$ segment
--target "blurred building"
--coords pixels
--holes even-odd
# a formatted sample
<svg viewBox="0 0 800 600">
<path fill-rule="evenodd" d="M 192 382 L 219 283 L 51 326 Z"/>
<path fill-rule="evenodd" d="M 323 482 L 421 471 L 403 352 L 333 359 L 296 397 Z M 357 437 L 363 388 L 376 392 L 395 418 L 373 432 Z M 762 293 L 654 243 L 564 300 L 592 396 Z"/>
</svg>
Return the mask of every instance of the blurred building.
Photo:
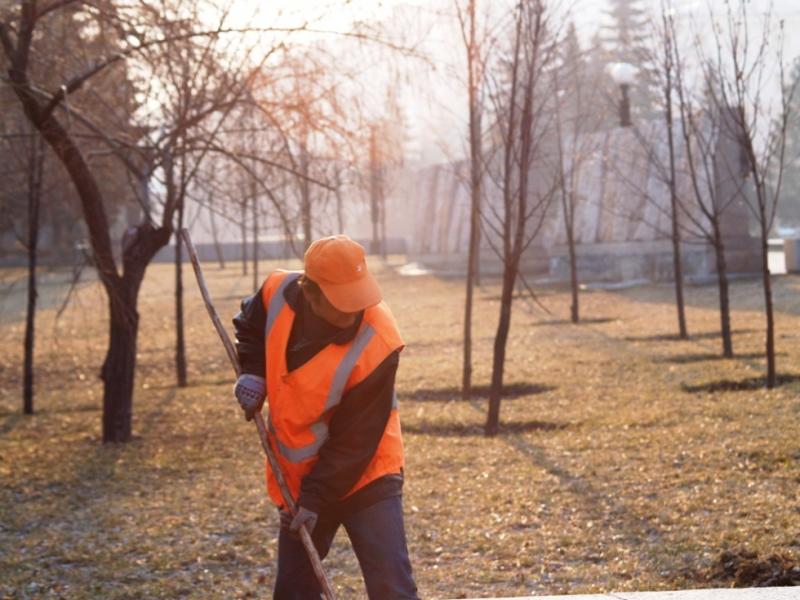
<svg viewBox="0 0 800 600">
<path fill-rule="evenodd" d="M 572 164 L 568 158 L 565 171 L 575 170 L 572 178 L 575 201 L 575 233 L 580 281 L 669 280 L 673 274 L 672 260 L 670 191 L 667 182 L 668 149 L 665 123 L 661 118 L 630 127 L 620 127 L 580 137 L 575 142 L 580 148 L 570 148 L 568 139 L 564 141 L 565 156 L 576 157 Z M 410 258 L 440 273 L 458 275 L 465 271 L 469 229 L 468 163 L 460 162 L 430 166 L 410 175 L 406 201 L 416 221 L 410 239 Z M 696 155 L 694 164 L 706 207 L 717 201 L 723 207 L 721 225 L 728 268 L 731 274 L 760 273 L 759 245 L 752 232 L 746 198 L 750 191 L 740 147 L 732 137 L 723 133 L 728 128 L 720 127 L 704 166 Z M 704 280 L 715 275 L 715 253 L 702 234 L 710 229 L 710 222 L 696 199 L 684 144 L 679 129 L 675 134 L 677 192 L 682 208 L 680 216 L 684 273 L 688 280 Z M 557 196 L 551 203 L 539 233 L 524 254 L 521 267 L 524 273 L 554 281 L 569 279 L 569 260 L 562 206 Z M 484 227 L 481 249 L 481 274 L 499 274 L 503 266 L 492 247 L 501 247 L 492 227 Z M 485 219 L 501 209 L 501 193 L 491 176 L 484 179 Z M 530 180 L 541 183 L 548 167 L 532 169 Z M 534 183 L 531 195 L 541 193 Z"/>
</svg>

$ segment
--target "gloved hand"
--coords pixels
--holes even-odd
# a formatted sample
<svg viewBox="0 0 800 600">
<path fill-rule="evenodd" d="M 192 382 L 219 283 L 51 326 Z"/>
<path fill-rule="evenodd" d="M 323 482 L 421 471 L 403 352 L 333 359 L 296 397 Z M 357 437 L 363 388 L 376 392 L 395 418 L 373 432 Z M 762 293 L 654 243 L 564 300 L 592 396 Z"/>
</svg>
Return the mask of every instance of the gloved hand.
<svg viewBox="0 0 800 600">
<path fill-rule="evenodd" d="M 304 523 L 309 534 L 313 532 L 318 519 L 318 514 L 305 508 L 300 506 L 297 511 L 289 526 L 289 532 L 299 536 L 299 529 Z M 283 513 L 282 515 L 282 523 L 283 521 Z"/>
<path fill-rule="evenodd" d="M 252 420 L 256 412 L 261 410 L 263 406 L 266 394 L 266 386 L 265 379 L 261 377 L 249 374 L 243 374 L 238 377 L 237 382 L 234 388 L 234 393 L 244 413 L 247 421 Z"/>
</svg>

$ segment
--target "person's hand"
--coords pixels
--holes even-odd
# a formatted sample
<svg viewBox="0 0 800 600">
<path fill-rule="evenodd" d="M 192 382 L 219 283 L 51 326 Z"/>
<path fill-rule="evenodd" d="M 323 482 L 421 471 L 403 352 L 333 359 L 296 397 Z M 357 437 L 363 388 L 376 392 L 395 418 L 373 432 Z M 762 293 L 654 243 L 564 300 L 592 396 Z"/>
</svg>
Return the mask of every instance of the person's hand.
<svg viewBox="0 0 800 600">
<path fill-rule="evenodd" d="M 318 514 L 301 506 L 298 509 L 296 514 L 289 525 L 289 532 L 299 536 L 299 529 L 304 523 L 309 534 L 313 532 L 318 519 Z M 282 521 L 283 519 L 283 513 L 282 515 Z"/>
<path fill-rule="evenodd" d="M 266 386 L 265 379 L 261 377 L 249 374 L 243 374 L 238 377 L 234 390 L 234 394 L 244 412 L 247 421 L 252 420 L 256 412 L 260 411 L 263 406 L 266 394 Z"/>
</svg>

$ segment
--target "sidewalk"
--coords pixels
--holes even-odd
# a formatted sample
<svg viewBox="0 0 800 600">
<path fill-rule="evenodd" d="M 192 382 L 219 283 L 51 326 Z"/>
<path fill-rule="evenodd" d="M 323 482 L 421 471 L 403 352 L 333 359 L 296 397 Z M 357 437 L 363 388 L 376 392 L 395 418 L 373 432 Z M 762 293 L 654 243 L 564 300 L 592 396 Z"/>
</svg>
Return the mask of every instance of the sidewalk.
<svg viewBox="0 0 800 600">
<path fill-rule="evenodd" d="M 615 592 L 604 594 L 582 595 L 539 596 L 532 596 L 512 598 L 497 598 L 485 600 L 800 600 L 800 587 L 773 587 L 771 588 L 749 588 L 735 589 L 731 588 L 657 592 Z"/>
</svg>

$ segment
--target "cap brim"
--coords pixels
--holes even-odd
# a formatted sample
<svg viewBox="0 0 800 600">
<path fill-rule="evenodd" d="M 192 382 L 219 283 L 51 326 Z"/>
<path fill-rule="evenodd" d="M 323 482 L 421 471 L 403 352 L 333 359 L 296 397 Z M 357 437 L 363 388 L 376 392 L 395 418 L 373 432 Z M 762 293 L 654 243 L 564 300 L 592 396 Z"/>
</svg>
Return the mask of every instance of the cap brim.
<svg viewBox="0 0 800 600">
<path fill-rule="evenodd" d="M 367 274 L 359 280 L 342 284 L 336 284 L 317 282 L 328 300 L 337 310 L 348 313 L 358 312 L 382 302 L 382 294 L 377 283 L 368 271 Z"/>
</svg>

